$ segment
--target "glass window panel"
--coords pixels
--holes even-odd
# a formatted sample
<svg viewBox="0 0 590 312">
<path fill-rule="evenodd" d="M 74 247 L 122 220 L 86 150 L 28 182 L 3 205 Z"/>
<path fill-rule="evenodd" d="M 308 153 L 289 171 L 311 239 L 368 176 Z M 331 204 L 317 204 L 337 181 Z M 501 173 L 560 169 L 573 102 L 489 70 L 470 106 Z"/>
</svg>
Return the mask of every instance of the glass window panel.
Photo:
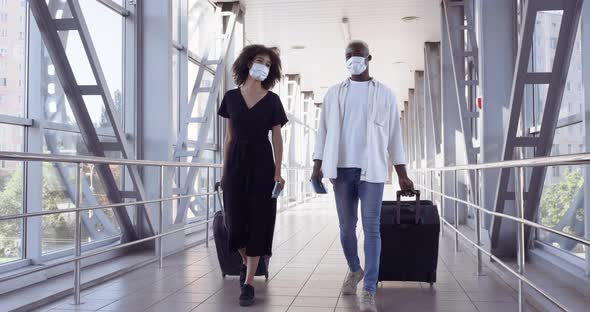
<svg viewBox="0 0 590 312">
<path fill-rule="evenodd" d="M 200 92 L 197 96 L 191 115 L 193 117 L 203 117 L 204 115 L 210 93 Z M 199 66 L 189 61 L 188 70 L 188 86 L 189 98 L 193 88 L 198 74 Z M 188 127 L 188 140 L 197 140 L 202 123 L 191 123 Z M 207 87 L 211 86 L 214 78 L 214 75 L 205 70 L 202 78 L 201 87 Z M 213 122 L 210 126 L 208 133 L 206 143 L 215 143 L 215 123 L 218 118 L 213 118 Z M 216 110 L 212 111 L 212 115 L 216 116 Z"/>
<path fill-rule="evenodd" d="M 96 50 L 96 52 L 110 92 L 114 100 L 117 96 L 122 99 L 123 87 L 123 54 L 124 50 L 123 45 L 124 23 L 125 18 L 96 1 L 80 1 L 81 8 L 90 33 L 91 38 Z M 121 114 L 120 107 L 117 113 Z"/>
<path fill-rule="evenodd" d="M 535 44 L 533 48 L 533 68 L 535 72 L 550 72 L 552 68 L 555 49 L 552 42 L 555 42 L 558 36 L 561 23 L 562 11 L 542 11 L 537 13 L 537 18 L 535 30 Z M 582 72 L 577 69 L 577 65 L 582 63 L 582 50 L 575 49 L 575 45 L 581 44 L 581 29 L 579 26 L 568 73 L 568 76 L 565 88 L 559 115 L 559 119 L 582 113 L 582 103 L 584 103 L 584 91 L 582 81 Z M 534 125 L 540 125 L 544 110 L 548 88 L 548 85 L 534 85 Z"/>
<path fill-rule="evenodd" d="M 208 59 L 213 59 L 217 54 L 219 49 L 215 47 L 222 41 L 218 38 L 219 30 L 219 26 L 215 14 L 215 8 L 208 0 L 188 0 L 188 25 L 189 43 L 188 41 L 189 50 L 194 53 L 200 58 L 202 58 L 205 52 L 206 48 L 211 47 L 211 52 Z"/>
<path fill-rule="evenodd" d="M 10 220 L 6 221 L 0 221 L 0 264 L 22 259 L 23 241 L 23 233 L 22 222 L 19 220 Z"/>
<path fill-rule="evenodd" d="M 88 152 L 80 134 L 80 133 L 49 130 L 45 130 L 44 151 L 46 153 L 56 154 L 71 155 L 75 155 L 90 156 Z"/>
<path fill-rule="evenodd" d="M 25 43 L 26 26 L 23 21 L 27 18 L 25 8 L 20 5 L 18 1 L 8 1 L 6 6 L 2 7 L 2 19 L 0 19 L 0 28 L 7 29 L 6 36 L 0 36 L 0 114 L 24 117 L 24 101 L 26 56 L 25 55 Z"/>
<path fill-rule="evenodd" d="M 584 181 L 583 174 L 583 167 L 561 167 L 553 174 L 547 174 L 540 206 L 540 223 L 558 230 L 580 237 L 584 237 L 584 222 L 583 185 Z M 585 249 L 586 247 L 573 241 L 551 233 L 539 230 L 537 238 L 541 241 L 554 247 L 559 248 L 580 258 L 585 258 Z"/>
<path fill-rule="evenodd" d="M 81 7 L 104 75 L 118 116 L 122 121 L 123 102 L 123 17 L 96 1 L 80 1 Z M 76 123 L 75 119 L 56 74 L 55 69 L 46 50 L 42 55 L 43 69 L 38 72 L 33 69 L 32 75 L 40 74 L 43 93 L 42 99 L 46 120 L 72 125 Z M 77 82 L 82 85 L 92 85 L 96 84 L 92 71 L 79 34 L 76 30 L 60 32 L 62 43 L 65 47 L 68 59 L 73 69 Z M 87 106 L 92 119 L 100 121 L 104 116 L 104 106 L 101 99 L 99 105 L 97 100 L 93 99 L 98 97 L 92 96 L 90 101 Z M 54 7 L 62 7 L 57 1 Z"/>
<path fill-rule="evenodd" d="M 72 164 L 59 164 L 43 163 L 43 172 L 42 209 L 52 211 L 74 208 L 74 204 L 68 192 L 67 185 L 72 186 L 75 182 L 75 176 L 76 166 Z M 73 242 L 75 226 L 75 214 L 71 213 L 64 213 L 45 216 L 42 217 L 42 250 L 43 254 L 73 247 Z"/>
<path fill-rule="evenodd" d="M 48 164 L 43 165 L 43 210 L 57 211 L 57 210 L 74 208 L 73 195 L 69 193 L 74 191 L 75 187 L 76 166 L 72 164 Z M 42 250 L 44 254 L 74 247 L 75 213 L 62 213 L 42 217 Z M 120 229 L 112 209 L 103 209 L 82 212 L 82 240 L 83 244 L 108 238 L 120 236 Z M 83 166 L 82 184 L 83 194 L 81 200 L 81 206 L 99 205 L 108 204 L 108 200 L 102 191 L 100 181 L 96 176 L 95 168 L 91 166 Z"/>
<path fill-rule="evenodd" d="M 43 210 L 56 210 L 74 208 L 73 200 L 74 196 L 72 192 L 75 188 L 76 165 L 71 164 L 43 163 L 43 183 L 42 204 Z M 66 213 L 42 217 L 42 250 L 44 254 L 70 248 L 74 246 L 74 213 Z M 83 213 L 83 243 L 86 243 L 120 235 L 120 229 L 115 219 L 112 209 L 105 209 Z M 88 155 L 80 134 L 72 132 L 55 131 L 45 130 L 44 153 L 76 155 Z M 105 194 L 103 186 L 97 174 L 95 166 L 90 165 L 84 167 L 83 182 L 83 195 L 81 201 L 82 206 L 103 205 L 109 202 Z M 123 170 L 122 166 L 111 166 L 116 181 L 121 188 Z M 121 158 L 120 152 L 108 152 L 106 156 L 110 158 Z M 109 138 L 100 137 L 105 141 Z"/>
<path fill-rule="evenodd" d="M 172 3 L 172 22 L 171 20 L 172 26 L 172 37 L 174 41 L 179 42 L 180 42 L 179 24 L 180 20 L 180 1 L 175 1 L 173 0 Z"/>
<path fill-rule="evenodd" d="M 537 14 L 534 34 L 533 49 L 535 54 L 534 65 L 534 71 L 539 72 L 550 72 L 552 68 L 557 44 L 563 11 L 539 11 Z"/>
<path fill-rule="evenodd" d="M 101 96 L 91 95 L 93 96 L 83 96 L 83 98 L 93 124 L 97 128 L 111 128 L 111 123 L 103 101 Z M 121 102 L 121 98 L 119 95 L 118 101 L 115 101 L 114 105 L 116 109 L 120 110 Z"/>
<path fill-rule="evenodd" d="M 195 183 L 194 188 L 197 193 L 205 193 L 214 189 L 215 177 L 215 169 L 209 169 L 210 178 L 207 182 L 207 168 L 200 168 L 198 172 L 198 177 Z M 199 205 L 195 202 L 192 206 L 197 213 L 196 215 L 192 210 L 193 209 L 188 209 L 187 216 L 189 220 L 195 218 L 201 218 L 206 216 L 206 207 Z M 207 163 L 215 163 L 215 151 L 206 150 L 201 154 L 202 162 Z M 206 204 L 207 197 L 205 196 L 200 197 L 203 204 Z M 213 197 L 210 197 L 210 206 L 213 210 Z M 187 161 L 191 161 L 190 157 Z"/>
<path fill-rule="evenodd" d="M 72 68 L 77 83 L 81 85 L 96 85 L 96 81 L 92 72 L 91 66 L 85 52 L 80 34 L 76 31 L 61 31 L 59 32 L 62 44 L 65 48 L 66 54 Z"/>
<path fill-rule="evenodd" d="M 583 184 L 584 182 L 582 173 L 583 167 L 561 166 L 549 168 L 545 177 L 543 193 L 541 198 L 539 219 L 541 223 L 547 226 L 579 236 L 584 236 Z M 562 11 L 545 11 L 537 13 L 537 18 L 534 39 L 532 66 L 535 72 L 550 72 L 553 65 L 561 23 Z M 581 45 L 581 28 L 578 29 L 572 56 L 559 114 L 560 119 L 572 116 L 583 116 L 583 105 L 585 97 L 582 81 L 582 74 L 578 67 L 582 60 L 581 49 L 575 48 Z M 578 134 L 584 133 L 583 122 L 556 129 L 552 150 L 552 155 L 561 155 L 584 152 L 584 137 Z M 543 231 L 537 231 L 537 239 L 545 243 L 580 257 L 584 257 L 585 253 L 584 247 L 571 241 Z M 533 104 L 535 125 L 540 125 L 546 101 L 547 85 L 536 85 L 534 89 Z"/>
<path fill-rule="evenodd" d="M 50 11 L 52 16 L 57 19 L 60 18 L 71 18 L 72 16 L 71 12 L 68 5 L 66 1 L 62 0 L 46 0 L 46 2 Z"/>
<path fill-rule="evenodd" d="M 4 216 L 18 214 L 23 212 L 23 193 L 24 189 L 23 170 L 23 163 L 20 162 L 0 160 L 0 204 L 0 215 Z M 3 221 L 0 222 L 0 263 L 17 260 L 22 258 L 22 244 L 23 234 L 22 219 Z M 22 152 L 24 139 L 24 128 L 19 126 L 0 124 L 0 150 Z"/>
</svg>

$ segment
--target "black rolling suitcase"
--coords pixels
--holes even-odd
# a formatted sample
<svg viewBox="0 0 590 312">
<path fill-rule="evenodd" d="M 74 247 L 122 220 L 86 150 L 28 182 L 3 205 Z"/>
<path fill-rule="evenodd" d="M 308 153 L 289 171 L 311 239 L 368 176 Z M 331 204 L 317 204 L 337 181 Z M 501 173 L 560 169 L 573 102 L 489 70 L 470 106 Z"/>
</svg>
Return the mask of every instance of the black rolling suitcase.
<svg viewBox="0 0 590 312">
<path fill-rule="evenodd" d="M 416 201 L 400 201 L 401 192 L 397 192 L 397 201 L 384 201 L 382 205 L 380 230 L 381 230 L 382 248 L 378 281 L 404 281 L 427 282 L 432 286 L 436 281 L 440 225 L 440 221 L 437 207 L 430 201 L 420 199 L 420 192 L 416 191 Z"/>
<path fill-rule="evenodd" d="M 229 244 L 229 239 L 227 229 L 225 224 L 224 215 L 223 201 L 220 195 L 220 184 L 218 181 L 215 185 L 215 189 L 221 206 L 221 210 L 215 213 L 213 221 L 213 233 L 218 259 L 223 277 L 228 276 L 239 276 L 242 263 L 241 255 L 237 252 L 230 251 Z M 269 276 L 268 269 L 270 256 L 264 256 L 260 258 L 259 265 L 257 269 L 256 276 L 265 276 L 267 280 Z"/>
</svg>

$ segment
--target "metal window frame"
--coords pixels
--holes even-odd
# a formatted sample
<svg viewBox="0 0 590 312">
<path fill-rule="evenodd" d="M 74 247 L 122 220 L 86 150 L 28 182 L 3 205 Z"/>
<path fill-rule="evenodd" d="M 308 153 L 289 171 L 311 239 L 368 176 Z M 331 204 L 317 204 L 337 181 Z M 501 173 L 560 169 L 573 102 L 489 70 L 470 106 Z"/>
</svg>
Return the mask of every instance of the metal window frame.
<svg viewBox="0 0 590 312">
<path fill-rule="evenodd" d="M 187 105 L 181 105 L 180 111 L 181 115 L 178 135 L 174 155 L 177 160 L 190 157 L 192 162 L 199 162 L 203 150 L 202 146 L 207 143 L 209 131 L 215 131 L 215 123 L 217 118 L 212 118 L 220 96 L 219 91 L 225 75 L 226 57 L 233 38 L 234 30 L 239 16 L 242 12 L 239 2 L 217 3 L 215 15 L 218 19 L 220 30 L 223 35 L 219 59 L 208 59 L 212 47 L 207 47 L 203 56 L 202 63 L 206 65 L 217 65 L 211 86 L 203 86 L 202 82 L 206 68 L 200 66 Z M 180 183 L 178 188 L 179 194 L 186 194 L 192 190 L 199 176 L 199 171 L 195 168 L 189 168 L 186 173 L 179 170 L 175 172 L 180 176 Z M 187 209 L 193 209 L 193 202 L 183 198 L 179 203 L 175 221 L 176 225 L 187 221 Z M 204 114 L 196 118 L 192 117 L 198 94 L 208 94 Z M 193 149 L 189 149 L 188 130 L 190 124 L 195 124 L 200 129 Z M 201 206 L 205 204 L 197 197 L 195 202 Z"/>
<path fill-rule="evenodd" d="M 30 25 L 35 23 L 27 0 L 26 7 L 26 35 L 25 54 L 26 58 L 25 67 L 26 82 L 24 98 L 25 108 L 25 117 L 18 117 L 6 115 L 0 115 L 0 123 L 22 126 L 24 127 L 24 151 L 28 153 L 32 147 L 34 152 L 41 152 L 40 148 L 42 140 L 39 134 L 44 129 L 76 133 L 81 133 L 77 126 L 55 123 L 44 119 L 38 108 L 39 104 L 30 102 L 30 92 L 39 92 L 29 87 L 29 80 L 34 78 L 29 72 L 29 68 L 41 68 L 38 66 L 29 64 L 31 60 L 30 49 Z M 136 128 L 134 124 L 136 119 L 134 115 L 136 103 L 135 97 L 136 83 L 136 52 L 137 48 L 135 37 L 137 19 L 125 18 L 123 24 L 123 90 L 125 98 L 124 103 L 129 103 L 122 108 L 124 121 L 121 125 L 134 133 Z M 41 233 L 40 229 L 41 221 L 33 219 L 23 223 L 23 259 L 0 264 L 0 273 L 28 266 L 43 261 L 51 260 L 73 254 L 73 248 L 62 250 L 58 252 L 43 255 L 41 251 Z M 41 205 L 28 203 L 37 201 L 40 184 L 36 183 L 41 174 L 42 167 L 27 162 L 23 167 L 23 208 L 25 212 L 33 212 L 30 208 Z M 136 10 L 136 4 L 125 2 L 129 9 L 124 8 L 110 0 L 95 0 L 123 17 L 128 17 Z M 116 236 L 89 243 L 84 245 L 84 249 L 99 248 L 111 243 L 115 240 L 119 240 L 120 236 Z M 97 134 L 102 137 L 114 137 L 114 133 L 106 129 L 98 129 Z M 129 140 L 135 137 L 133 133 L 126 131 L 125 138 Z M 126 181 L 122 181 L 123 185 L 130 182 L 127 172 Z"/>
<path fill-rule="evenodd" d="M 103 144 L 97 136 L 96 131 L 90 119 L 83 95 L 88 94 L 98 95 L 102 98 L 110 124 L 117 138 L 117 151 L 120 151 L 123 158 L 127 158 L 131 156 L 128 144 L 126 141 L 118 114 L 114 109 L 113 99 L 109 91 L 108 86 L 94 47 L 83 13 L 77 0 L 67 0 L 67 4 L 72 14 L 72 19 L 55 19 L 50 14 L 48 6 L 43 2 L 32 2 L 31 8 L 39 27 L 48 51 L 54 64 L 57 75 L 64 90 L 81 131 L 82 136 L 90 153 L 94 155 L 102 156 L 111 148 Z M 62 46 L 57 32 L 61 29 L 77 31 L 83 44 L 85 54 L 89 61 L 92 70 L 96 85 L 88 86 L 81 86 L 76 83 L 71 66 Z M 99 166 L 97 171 L 102 181 L 109 199 L 114 202 L 122 202 L 124 199 L 115 180 L 113 173 L 109 167 Z M 134 240 L 139 236 L 132 224 L 128 212 L 124 209 L 116 209 L 115 213 L 123 231 L 125 240 Z M 139 198 L 146 198 L 142 182 L 136 167 L 131 166 L 127 169 Z M 147 208 L 146 215 L 151 232 L 153 229 L 153 217 Z"/>
<path fill-rule="evenodd" d="M 411 170 L 410 172 L 419 175 L 435 172 L 448 173 L 454 173 L 456 190 L 457 182 L 456 177 L 457 171 L 477 171 L 492 169 L 507 169 L 516 171 L 516 179 L 514 188 L 517 205 L 519 211 L 516 216 L 489 209 L 482 205 L 457 198 L 456 191 L 451 197 L 442 190 L 438 191 L 423 185 L 415 185 L 434 195 L 435 194 L 453 201 L 467 205 L 482 213 L 518 223 L 518 268 L 514 269 L 491 251 L 481 245 L 479 234 L 476 243 L 459 230 L 458 223 L 453 224 L 441 216 L 441 223 L 455 232 L 455 252 L 459 245 L 459 236 L 471 245 L 476 248 L 478 253 L 477 262 L 478 272 L 481 272 L 481 253 L 489 256 L 491 260 L 499 264 L 512 275 L 517 278 L 518 286 L 518 305 L 519 311 L 524 311 L 525 295 L 524 288 L 525 284 L 540 294 L 561 310 L 568 311 L 563 303 L 530 280 L 525 275 L 525 258 L 526 252 L 525 227 L 540 229 L 580 243 L 586 246 L 590 246 L 590 239 L 574 235 L 528 220 L 525 215 L 525 201 L 524 168 L 546 168 L 550 166 L 563 166 L 586 165 L 590 164 L 590 152 L 570 155 L 536 157 L 534 158 L 483 163 L 474 165 L 465 165 Z M 481 223 L 478 223 L 476 231 L 481 231 Z M 456 220 L 458 213 L 456 208 L 454 214 Z"/>
<path fill-rule="evenodd" d="M 118 4 L 111 0 L 95 0 L 98 2 L 102 4 L 107 8 L 115 12 L 124 17 L 126 17 L 130 16 L 131 12 L 124 7 Z"/>
<path fill-rule="evenodd" d="M 33 126 L 33 119 L 27 118 L 8 115 L 0 114 L 0 124 L 4 124 L 18 126 L 29 127 Z"/>
<path fill-rule="evenodd" d="M 544 253 L 558 258 L 582 270 L 585 268 L 586 260 L 578 257 L 572 253 L 560 248 L 555 247 L 545 242 L 539 240 L 535 240 L 534 245 L 535 249 L 542 251 L 541 256 Z"/>
<path fill-rule="evenodd" d="M 121 237 L 119 236 L 103 239 L 82 244 L 82 251 L 85 252 L 91 251 L 98 248 L 109 246 L 114 246 L 121 243 Z M 42 254 L 41 258 L 41 262 L 47 262 L 64 258 L 75 254 L 75 248 L 76 247 L 72 246 Z"/>
<path fill-rule="evenodd" d="M 524 156 L 527 147 L 534 148 L 534 157 L 543 157 L 549 155 L 553 141 L 560 108 L 577 31 L 581 15 L 583 0 L 553 0 L 549 1 L 527 1 L 525 5 L 524 14 L 521 20 L 519 46 L 513 81 L 511 100 L 511 109 L 506 137 L 501 160 L 517 159 L 520 150 Z M 534 31 L 536 27 L 537 12 L 557 10 L 563 11 L 563 15 L 552 69 L 548 72 L 537 72 L 531 71 L 532 48 L 534 44 Z M 527 136 L 524 129 L 520 129 L 519 124 L 524 128 L 526 113 L 526 105 L 523 100 L 528 85 L 549 84 L 545 103 L 554 103 L 544 107 L 541 125 L 541 131 L 538 136 L 533 137 Z M 538 214 L 538 205 L 541 198 L 546 171 L 545 167 L 538 167 L 528 170 L 525 181 L 525 217 L 529 220 L 534 220 Z M 495 255 L 514 256 L 515 252 L 513 236 L 509 234 L 514 226 L 514 223 L 503 223 L 502 218 L 492 218 L 490 234 L 492 249 Z M 495 212 L 513 211 L 515 205 L 507 205 L 515 200 L 510 185 L 510 179 L 512 172 L 508 169 L 501 169 L 497 187 Z M 525 227 L 525 239 L 529 247 L 532 232 L 530 227 Z"/>
<path fill-rule="evenodd" d="M 29 265 L 33 262 L 28 257 L 28 240 L 30 229 L 27 222 L 21 222 L 21 242 L 20 259 L 11 261 L 6 263 L 0 264 L 0 272 L 21 268 Z M 25 61 L 23 94 L 22 94 L 24 106 L 23 114 L 28 117 L 28 89 L 29 85 L 28 80 L 28 59 L 29 15 L 29 5 L 27 0 L 23 9 L 25 17 L 25 39 L 24 52 Z M 22 126 L 23 134 L 23 139 L 21 143 L 23 147 L 23 152 L 28 152 L 28 130 L 34 123 L 33 119 L 25 117 L 19 117 L 8 115 L 0 115 L 0 123 L 15 126 Z M 27 187 L 29 179 L 28 176 L 28 169 L 26 163 L 21 162 L 22 178 L 22 191 L 21 200 L 23 212 L 27 212 L 28 207 L 27 202 Z"/>
</svg>

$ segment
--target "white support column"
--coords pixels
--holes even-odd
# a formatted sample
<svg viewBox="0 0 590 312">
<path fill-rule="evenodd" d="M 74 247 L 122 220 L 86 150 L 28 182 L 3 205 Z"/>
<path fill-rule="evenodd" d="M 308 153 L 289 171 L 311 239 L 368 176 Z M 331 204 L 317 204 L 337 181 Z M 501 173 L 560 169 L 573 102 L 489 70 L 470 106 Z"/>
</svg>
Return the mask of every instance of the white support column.
<svg viewBox="0 0 590 312">
<path fill-rule="evenodd" d="M 456 164 L 457 151 L 456 151 L 458 139 L 455 134 L 460 132 L 459 115 L 456 92 L 454 84 L 455 79 L 450 51 L 450 43 L 448 39 L 444 10 L 441 6 L 441 15 L 442 23 L 441 28 L 442 32 L 441 39 L 441 74 L 442 78 L 441 95 L 441 106 L 442 126 L 443 166 L 452 166 Z M 454 202 L 449 199 L 444 199 L 443 204 L 446 209 L 442 209 L 445 213 L 443 217 L 450 222 L 454 222 L 453 212 Z M 443 187 L 443 193 L 452 196 L 454 180 L 452 174 L 444 174 Z"/>
<path fill-rule="evenodd" d="M 143 158 L 151 160 L 172 160 L 177 131 L 173 122 L 175 118 L 172 102 L 172 6 L 170 1 L 141 1 L 142 27 L 142 45 L 139 50 L 142 58 L 141 87 L 142 98 L 141 107 L 142 114 L 140 118 L 143 126 L 138 134 L 143 140 Z M 159 169 L 154 167 L 144 168 L 145 189 L 147 198 L 158 198 L 160 194 Z M 168 236 L 163 240 L 167 250 L 178 248 L 184 245 L 184 240 L 174 236 Z M 172 217 L 171 202 L 165 202 L 164 207 L 164 228 L 169 228 Z M 172 184 L 167 184 L 164 191 L 164 196 L 169 198 L 172 194 Z M 154 216 L 158 215 L 158 204 L 150 205 L 146 209 L 151 209 Z M 166 170 L 165 181 L 170 181 L 170 170 Z M 160 220 L 154 220 L 156 225 Z"/>
<path fill-rule="evenodd" d="M 140 48 L 137 41 L 140 20 L 137 13 L 137 5 L 133 5 L 128 2 L 126 8 L 131 14 L 124 19 L 124 41 L 123 45 L 124 51 L 124 75 L 123 88 L 124 102 L 122 114 L 123 114 L 123 130 L 125 134 L 131 134 L 124 139 L 130 148 L 130 153 L 129 158 L 134 159 L 139 159 L 139 146 L 138 133 L 138 111 L 139 103 L 137 91 L 139 90 L 138 68 L 140 59 L 137 52 Z M 125 190 L 133 190 L 133 183 L 129 171 L 125 168 L 125 173 L 124 184 Z M 128 207 L 128 211 L 129 215 L 132 220 L 137 220 L 137 207 Z"/>
<path fill-rule="evenodd" d="M 424 119 L 425 141 L 426 157 L 427 167 L 436 167 L 436 154 L 438 145 L 436 132 L 439 128 L 440 119 L 436 117 L 433 108 L 440 103 L 440 65 L 436 68 L 432 65 L 436 63 L 440 64 L 439 50 L 440 44 L 437 42 L 427 42 L 425 45 L 425 101 L 425 112 Z"/>
<path fill-rule="evenodd" d="M 417 136 L 416 144 L 417 148 L 417 167 L 422 168 L 426 167 L 425 158 L 425 150 L 426 146 L 425 135 L 424 121 L 425 106 L 425 96 L 424 71 L 414 71 L 415 83 L 415 106 L 416 120 L 415 129 Z"/>
<path fill-rule="evenodd" d="M 27 103 L 31 103 L 28 108 L 26 117 L 36 120 L 44 120 L 43 106 L 44 100 L 42 93 L 43 88 L 41 79 L 43 72 L 48 70 L 43 65 L 43 42 L 36 23 L 30 11 L 28 14 L 29 40 L 28 48 L 28 61 Z M 41 162 L 30 162 L 24 165 L 26 192 L 25 202 L 23 204 L 26 213 L 38 212 L 42 210 L 43 173 Z M 25 242 L 23 245 L 26 258 L 31 260 L 33 264 L 40 264 L 42 253 L 42 217 L 34 217 L 27 220 L 24 228 L 25 232 Z M 33 126 L 26 129 L 26 148 L 25 152 L 32 153 L 42 153 L 43 145 L 43 140 L 39 122 L 35 122 Z"/>
<path fill-rule="evenodd" d="M 409 161 L 410 167 L 414 169 L 417 168 L 417 142 L 416 144 L 417 138 L 416 115 L 415 89 L 409 89 L 408 94 L 408 112 L 409 112 L 408 116 L 409 128 L 408 126 L 410 158 Z"/>
<path fill-rule="evenodd" d="M 509 118 L 510 106 L 510 94 L 512 85 L 516 55 L 517 36 L 516 23 L 516 7 L 513 0 L 499 0 L 491 1 L 479 0 L 477 4 L 478 16 L 478 23 L 477 27 L 480 47 L 480 68 L 479 77 L 483 102 L 480 118 L 479 137 L 481 141 L 481 147 L 480 154 L 482 162 L 492 162 L 501 161 L 503 142 L 506 137 L 506 123 Z M 480 184 L 481 190 L 482 205 L 490 210 L 494 207 L 496 196 L 495 192 L 498 182 L 499 170 L 481 170 L 482 180 Z M 486 224 L 489 224 L 489 219 L 486 214 Z"/>
<path fill-rule="evenodd" d="M 585 93 L 585 110 L 584 118 L 585 140 L 585 151 L 590 153 L 590 4 L 587 0 L 584 4 L 581 22 L 582 26 L 582 76 Z M 590 165 L 586 165 L 584 168 L 584 204 L 585 226 L 584 234 L 587 239 L 590 239 Z M 586 265 L 585 269 L 586 275 L 590 275 L 590 247 L 586 245 Z"/>
</svg>

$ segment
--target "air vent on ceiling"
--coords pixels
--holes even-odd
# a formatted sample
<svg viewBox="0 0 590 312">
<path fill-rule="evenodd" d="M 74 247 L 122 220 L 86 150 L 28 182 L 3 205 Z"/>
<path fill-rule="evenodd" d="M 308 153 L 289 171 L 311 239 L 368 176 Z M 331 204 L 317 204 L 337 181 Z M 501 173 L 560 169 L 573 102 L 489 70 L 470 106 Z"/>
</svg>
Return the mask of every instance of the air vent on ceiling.
<svg viewBox="0 0 590 312">
<path fill-rule="evenodd" d="M 421 19 L 417 16 L 406 16 L 401 18 L 401 20 L 404 22 L 411 22 Z"/>
</svg>

